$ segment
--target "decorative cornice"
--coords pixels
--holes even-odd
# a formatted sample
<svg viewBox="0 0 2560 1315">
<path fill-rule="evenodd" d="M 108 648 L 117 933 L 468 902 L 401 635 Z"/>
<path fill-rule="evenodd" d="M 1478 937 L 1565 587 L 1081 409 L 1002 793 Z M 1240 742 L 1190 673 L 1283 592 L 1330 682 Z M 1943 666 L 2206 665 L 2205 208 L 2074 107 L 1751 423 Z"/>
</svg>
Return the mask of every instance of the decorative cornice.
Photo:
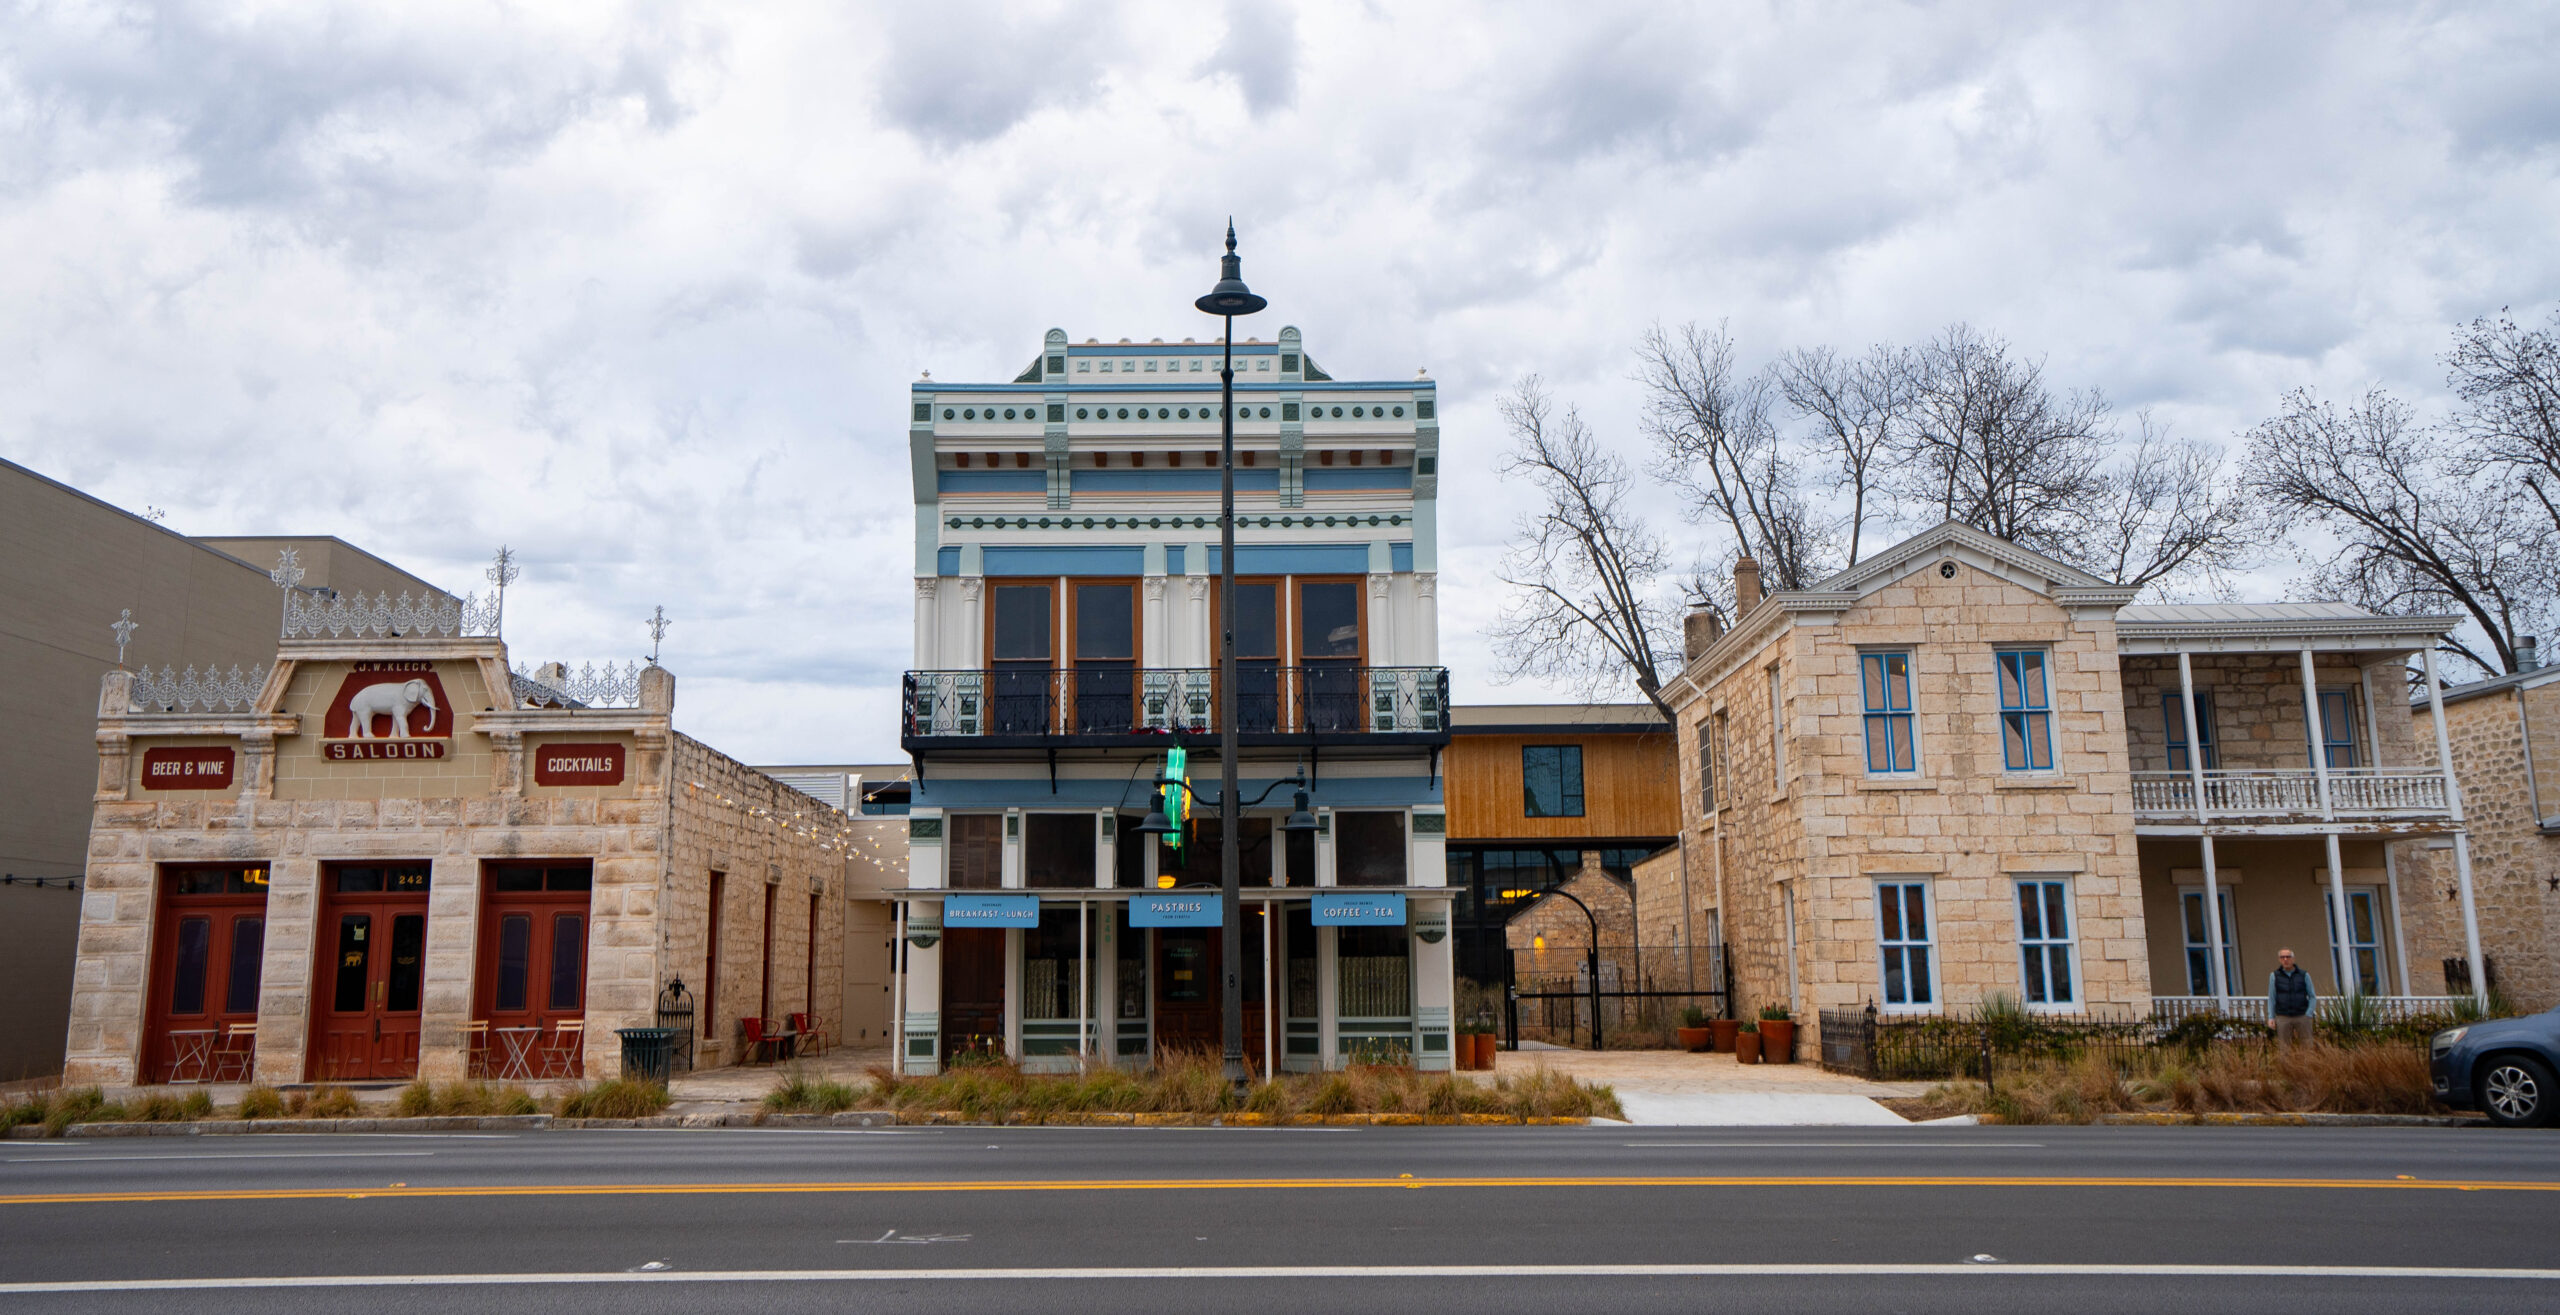
<svg viewBox="0 0 2560 1315">
<path fill-rule="evenodd" d="M 1219 519 L 1216 515 L 1003 516 L 945 516 L 944 528 L 954 530 L 1169 530 L 1217 528 Z M 1412 524 L 1412 517 L 1403 513 L 1294 515 L 1239 515 L 1235 521 L 1239 529 L 1352 528 L 1400 528 Z"/>
</svg>

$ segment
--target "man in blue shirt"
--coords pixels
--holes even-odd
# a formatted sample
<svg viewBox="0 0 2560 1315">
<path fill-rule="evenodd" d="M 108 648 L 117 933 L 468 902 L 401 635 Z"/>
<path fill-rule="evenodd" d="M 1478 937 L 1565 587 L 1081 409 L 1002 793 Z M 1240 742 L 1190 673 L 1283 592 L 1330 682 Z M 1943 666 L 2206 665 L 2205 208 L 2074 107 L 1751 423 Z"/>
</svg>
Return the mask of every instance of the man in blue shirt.
<svg viewBox="0 0 2560 1315">
<path fill-rule="evenodd" d="M 2271 974 L 2268 1000 L 2270 1020 L 2278 1046 L 2310 1043 L 2314 1037 L 2312 1014 L 2316 1003 L 2316 994 L 2309 976 L 2296 965 L 2294 953 L 2288 948 L 2279 951 L 2279 967 Z"/>
</svg>

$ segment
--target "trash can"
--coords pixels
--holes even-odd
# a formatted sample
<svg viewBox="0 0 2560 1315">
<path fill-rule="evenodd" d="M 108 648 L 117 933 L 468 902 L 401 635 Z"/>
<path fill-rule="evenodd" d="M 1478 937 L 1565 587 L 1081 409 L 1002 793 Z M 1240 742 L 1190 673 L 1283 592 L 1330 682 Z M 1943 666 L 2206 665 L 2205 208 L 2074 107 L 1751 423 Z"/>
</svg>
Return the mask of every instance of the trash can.
<svg viewBox="0 0 2560 1315">
<path fill-rule="evenodd" d="M 666 1084 L 671 1078 L 676 1031 L 670 1028 L 649 1027 L 617 1029 L 622 1045 L 621 1066 L 624 1079 Z"/>
</svg>

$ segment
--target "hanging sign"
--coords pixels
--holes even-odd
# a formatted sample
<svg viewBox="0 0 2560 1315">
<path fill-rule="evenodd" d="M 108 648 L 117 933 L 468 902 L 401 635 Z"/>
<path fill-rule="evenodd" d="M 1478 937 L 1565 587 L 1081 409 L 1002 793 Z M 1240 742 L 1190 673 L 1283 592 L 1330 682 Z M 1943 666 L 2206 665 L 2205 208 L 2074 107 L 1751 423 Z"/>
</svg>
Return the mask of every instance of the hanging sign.
<svg viewBox="0 0 2560 1315">
<path fill-rule="evenodd" d="M 1223 923 L 1222 897 L 1218 892 L 1155 894 L 1133 896 L 1130 901 L 1131 926 L 1138 928 L 1222 927 Z"/>
<path fill-rule="evenodd" d="M 955 895 L 945 896 L 943 911 L 944 924 L 948 927 L 987 927 L 1036 926 L 1039 920 L 1038 897 L 1030 895 Z"/>
<path fill-rule="evenodd" d="M 535 784 L 542 786 L 613 786 L 623 784 L 625 770 L 625 746 L 618 743 L 544 743 L 533 748 Z"/>
<path fill-rule="evenodd" d="M 195 790 L 228 789 L 233 783 L 234 751 L 227 747 L 148 748 L 143 754 L 142 783 L 147 790 Z"/>
<path fill-rule="evenodd" d="M 1313 896 L 1312 923 L 1319 926 L 1403 926 L 1406 922 L 1406 896 L 1401 892 L 1355 893 L 1318 893 Z"/>
</svg>

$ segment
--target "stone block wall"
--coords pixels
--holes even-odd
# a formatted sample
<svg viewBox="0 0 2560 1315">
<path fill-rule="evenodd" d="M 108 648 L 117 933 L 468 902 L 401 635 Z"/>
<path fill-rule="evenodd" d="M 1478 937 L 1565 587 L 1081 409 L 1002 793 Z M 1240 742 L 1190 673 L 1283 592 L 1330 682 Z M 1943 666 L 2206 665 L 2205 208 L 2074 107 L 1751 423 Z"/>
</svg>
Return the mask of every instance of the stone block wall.
<svg viewBox="0 0 2560 1315">
<path fill-rule="evenodd" d="M 2227 769 L 2258 768 L 2308 769 L 2310 761 L 2298 655 L 2288 653 L 2195 653 L 2188 656 L 2197 695 L 2210 695 L 2219 767 Z M 2320 688 L 2354 690 L 2359 765 L 2372 766 L 2370 724 L 2380 727 L 2380 763 L 2400 767 L 2420 761 L 2406 719 L 2398 715 L 2407 695 L 2406 661 L 2398 655 L 2361 665 L 2342 653 L 2315 654 L 2315 679 Z M 2174 701 L 2181 690 L 2176 656 L 2142 655 L 2122 659 L 2126 723 L 2133 771 L 2169 770 L 2165 699 Z"/>
<path fill-rule="evenodd" d="M 2446 725 L 2471 840 L 2474 893 L 2483 954 L 2494 962 L 2494 983 L 2509 1001 L 2531 1011 L 2560 1006 L 2560 835 L 2544 834 L 2537 812 L 2560 812 L 2560 749 L 2560 679 L 2517 694 L 2508 689 L 2445 703 Z M 2411 841 L 2396 847 L 2404 862 L 2402 882 L 2414 987 L 2423 994 L 2445 989 L 2442 961 L 2465 954 L 2454 851 Z M 2422 702 L 2408 720 L 2426 763 L 2436 763 L 2433 725 Z M 2534 750 L 2532 780 L 2528 783 L 2525 730 L 2529 722 Z M 2532 794 L 2537 784 L 2544 798 L 2538 808 Z"/>
</svg>

